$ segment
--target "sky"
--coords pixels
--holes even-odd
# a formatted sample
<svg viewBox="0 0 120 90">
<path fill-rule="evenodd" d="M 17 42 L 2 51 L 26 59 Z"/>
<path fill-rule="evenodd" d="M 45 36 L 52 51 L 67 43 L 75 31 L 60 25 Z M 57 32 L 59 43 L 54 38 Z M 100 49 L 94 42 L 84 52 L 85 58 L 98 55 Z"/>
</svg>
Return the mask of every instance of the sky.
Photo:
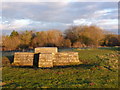
<svg viewBox="0 0 120 90">
<path fill-rule="evenodd" d="M 116 33 L 118 33 L 118 2 L 72 2 L 68 1 L 70 2 L 4 2 L 2 4 L 2 10 L 0 10 L 0 20 L 2 20 L 2 23 L 0 23 L 0 29 L 1 29 L 3 33 L 1 34 L 11 34 L 9 33 L 13 30 L 19 31 L 30 30 L 40 31 L 45 30 L 55 29 L 63 31 L 70 27 L 70 26 L 79 25 L 94 25 L 98 26 L 103 29 L 109 31 Z"/>
</svg>

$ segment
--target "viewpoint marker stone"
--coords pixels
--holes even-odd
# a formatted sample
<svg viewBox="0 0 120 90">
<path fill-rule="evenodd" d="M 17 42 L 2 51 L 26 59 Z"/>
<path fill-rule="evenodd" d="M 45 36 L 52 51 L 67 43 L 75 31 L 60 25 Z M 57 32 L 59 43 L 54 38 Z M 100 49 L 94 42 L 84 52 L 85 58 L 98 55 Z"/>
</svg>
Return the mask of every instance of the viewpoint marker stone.
<svg viewBox="0 0 120 90">
<path fill-rule="evenodd" d="M 58 51 L 57 47 L 41 47 L 39 48 L 35 48 L 35 53 L 25 52 L 18 52 L 14 54 L 14 63 L 15 65 L 26 66 L 32 66 L 37 65 L 39 67 L 43 67 L 41 68 L 46 67 L 60 66 L 69 65 L 76 64 L 80 64 L 81 62 L 79 61 L 78 52 L 58 52 Z"/>
</svg>

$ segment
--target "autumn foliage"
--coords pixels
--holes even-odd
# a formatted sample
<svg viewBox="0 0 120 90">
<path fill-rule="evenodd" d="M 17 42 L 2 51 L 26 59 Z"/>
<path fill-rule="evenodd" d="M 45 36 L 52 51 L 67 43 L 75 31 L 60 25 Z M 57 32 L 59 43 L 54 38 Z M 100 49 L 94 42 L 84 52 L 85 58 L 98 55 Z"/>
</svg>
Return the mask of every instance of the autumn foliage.
<svg viewBox="0 0 120 90">
<path fill-rule="evenodd" d="M 118 35 L 114 34 L 106 34 L 104 30 L 96 26 L 71 26 L 63 32 L 59 31 L 61 30 L 57 30 L 39 31 L 40 32 L 30 31 L 18 32 L 14 30 L 13 31 L 10 35 L 2 36 L 2 44 L 3 50 L 19 50 L 28 49 L 32 49 L 36 47 L 41 47 L 45 46 L 50 47 L 82 47 L 90 47 L 107 46 L 120 46 L 120 40 L 118 39 Z"/>
</svg>

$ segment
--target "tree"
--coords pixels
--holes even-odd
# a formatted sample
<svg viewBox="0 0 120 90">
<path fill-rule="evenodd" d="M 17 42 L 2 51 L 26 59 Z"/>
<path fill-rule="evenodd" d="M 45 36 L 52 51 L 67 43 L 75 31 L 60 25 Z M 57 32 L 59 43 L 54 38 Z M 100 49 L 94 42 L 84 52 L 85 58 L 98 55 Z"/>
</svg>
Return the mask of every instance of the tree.
<svg viewBox="0 0 120 90">
<path fill-rule="evenodd" d="M 59 47 L 62 46 L 63 39 L 64 39 L 62 35 L 62 34 L 63 33 L 58 30 L 50 30 L 48 31 L 47 32 L 47 44 L 51 44 L 51 45 Z"/>
<path fill-rule="evenodd" d="M 79 41 L 73 43 L 73 47 L 76 48 L 83 47 L 83 43 L 82 45 L 81 42 L 77 42 Z"/>
<path fill-rule="evenodd" d="M 64 39 L 63 43 L 63 47 L 71 47 L 71 41 L 68 39 Z"/>
<path fill-rule="evenodd" d="M 22 49 L 26 49 L 30 47 L 32 40 L 34 37 L 34 35 L 32 31 L 26 31 L 20 34 L 21 44 L 19 47 Z"/>
<path fill-rule="evenodd" d="M 5 36 L 7 37 L 4 37 L 3 41 L 3 45 L 6 51 L 7 50 L 13 50 L 18 49 L 21 42 L 19 37 L 15 36 L 17 37 L 14 36 L 14 37 Z"/>
<path fill-rule="evenodd" d="M 63 33 L 58 30 L 48 30 L 50 31 L 45 31 L 37 32 L 36 35 L 32 41 L 32 46 L 34 47 L 43 46 L 47 46 L 51 47 L 55 46 L 59 47 L 63 46 L 63 42 L 64 38 L 62 34 Z"/>
<path fill-rule="evenodd" d="M 47 32 L 45 31 L 40 31 L 42 32 L 38 32 L 37 31 L 36 36 L 32 41 L 32 45 L 33 43 L 35 47 L 38 47 L 45 46 L 45 45 L 47 42 Z"/>
<path fill-rule="evenodd" d="M 73 26 L 75 27 L 70 27 L 70 28 L 66 30 L 64 34 L 65 34 L 65 38 L 70 39 L 72 43 L 73 46 L 73 43 L 77 42 L 81 42 L 79 43 L 84 44 L 88 46 L 89 45 L 93 45 L 98 46 L 100 41 L 104 36 L 103 30 L 98 27 L 94 26 Z"/>
<path fill-rule="evenodd" d="M 17 31 L 13 30 L 10 35 L 10 37 L 18 36 L 19 34 Z"/>
<path fill-rule="evenodd" d="M 120 41 L 118 37 L 118 35 L 111 34 L 107 34 L 106 36 L 105 34 L 105 37 L 102 41 L 101 45 L 104 46 L 120 46 Z"/>
<path fill-rule="evenodd" d="M 71 40 L 72 44 L 77 41 L 78 41 L 78 40 L 80 37 L 80 33 L 84 30 L 83 27 L 84 26 L 73 26 L 71 27 L 64 31 L 66 32 L 64 32 L 65 38 L 66 38 Z"/>
</svg>

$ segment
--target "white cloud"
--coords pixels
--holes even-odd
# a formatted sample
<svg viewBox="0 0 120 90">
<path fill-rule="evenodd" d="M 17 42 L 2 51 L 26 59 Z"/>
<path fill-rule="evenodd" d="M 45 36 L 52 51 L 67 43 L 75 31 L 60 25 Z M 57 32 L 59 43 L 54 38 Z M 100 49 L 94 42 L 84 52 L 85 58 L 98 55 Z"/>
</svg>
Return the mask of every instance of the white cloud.
<svg viewBox="0 0 120 90">
<path fill-rule="evenodd" d="M 2 30 L 6 29 L 4 30 L 17 29 L 22 28 L 28 26 L 30 24 L 30 20 L 18 19 L 20 20 L 13 20 L 12 22 L 4 21 L 3 21 L 1 25 L 0 23 L 0 27 Z"/>
<path fill-rule="evenodd" d="M 99 25 L 103 24 L 101 25 L 117 25 L 118 23 L 118 19 L 101 19 L 103 20 L 98 20 L 97 24 L 98 23 Z"/>
<path fill-rule="evenodd" d="M 70 23 L 68 23 L 64 25 L 68 26 L 72 26 L 74 24 Z"/>
<path fill-rule="evenodd" d="M 117 9 L 103 9 L 105 10 L 100 10 L 93 13 L 93 17 L 96 18 L 98 18 L 109 14 L 115 11 L 117 12 Z"/>
<path fill-rule="evenodd" d="M 73 25 L 96 25 L 104 29 L 108 30 L 108 31 L 112 29 L 117 30 L 118 28 L 118 19 L 75 19 L 77 20 L 73 20 Z M 72 25 L 72 24 L 71 23 L 71 25 Z"/>
<path fill-rule="evenodd" d="M 77 20 L 73 20 L 73 24 L 76 25 L 91 25 L 92 23 L 92 22 L 86 19 L 75 19 Z"/>
<path fill-rule="evenodd" d="M 11 21 L 6 21 L 6 20 L 1 23 L 0 26 L 1 30 L 7 30 L 11 31 L 12 30 L 38 30 L 41 29 L 39 30 L 43 29 L 41 30 L 55 29 L 62 29 L 62 30 L 66 28 L 66 24 L 65 23 L 55 22 L 47 22 L 39 21 L 35 21 L 28 19 L 19 19 Z"/>
<path fill-rule="evenodd" d="M 44 3 L 4 3 L 2 9 L 3 7 L 3 17 L 2 17 L 4 21 L 3 22 L 0 26 L 3 30 L 9 30 L 9 31 L 14 29 L 19 30 L 23 30 L 27 29 L 28 30 L 33 29 L 38 30 L 38 29 L 42 30 L 55 28 L 54 29 L 66 30 L 64 29 L 67 28 L 71 25 L 95 25 L 109 29 L 111 28 L 115 29 L 117 24 L 117 3 L 93 3 L 89 2 L 85 3 L 71 3 L 70 4 L 71 0 L 67 0 L 69 1 L 64 2 L 48 3 L 42 2 Z M 109 4 L 111 5 L 106 5 Z"/>
<path fill-rule="evenodd" d="M 26 26 L 30 24 L 30 20 L 19 19 L 21 20 L 16 20 L 11 23 L 11 26 L 21 27 Z"/>
<path fill-rule="evenodd" d="M 96 25 L 100 26 L 100 27 L 109 31 L 110 30 L 118 30 L 118 19 L 101 19 L 103 20 L 98 20 Z"/>
<path fill-rule="evenodd" d="M 101 27 L 101 28 L 109 30 L 114 29 L 118 29 L 118 20 L 116 19 L 87 19 L 81 18 L 83 19 L 77 19 L 73 20 L 73 23 L 68 23 L 52 22 L 46 22 L 38 21 L 34 21 L 27 19 L 22 19 L 14 20 L 10 22 L 5 20 L 5 22 L 4 20 L 2 24 L 0 24 L 1 31 L 2 30 L 15 30 L 13 29 L 18 30 L 22 30 L 23 28 L 23 30 L 27 29 L 29 30 L 36 29 L 34 30 L 43 29 L 60 29 L 60 27 L 64 28 L 64 29 L 72 25 L 96 25 Z"/>
<path fill-rule="evenodd" d="M 3 0 L 3 2 L 88 2 L 88 0 L 19 0 L 21 1 L 17 0 Z M 120 0 L 89 0 L 89 2 L 118 2 Z"/>
</svg>

